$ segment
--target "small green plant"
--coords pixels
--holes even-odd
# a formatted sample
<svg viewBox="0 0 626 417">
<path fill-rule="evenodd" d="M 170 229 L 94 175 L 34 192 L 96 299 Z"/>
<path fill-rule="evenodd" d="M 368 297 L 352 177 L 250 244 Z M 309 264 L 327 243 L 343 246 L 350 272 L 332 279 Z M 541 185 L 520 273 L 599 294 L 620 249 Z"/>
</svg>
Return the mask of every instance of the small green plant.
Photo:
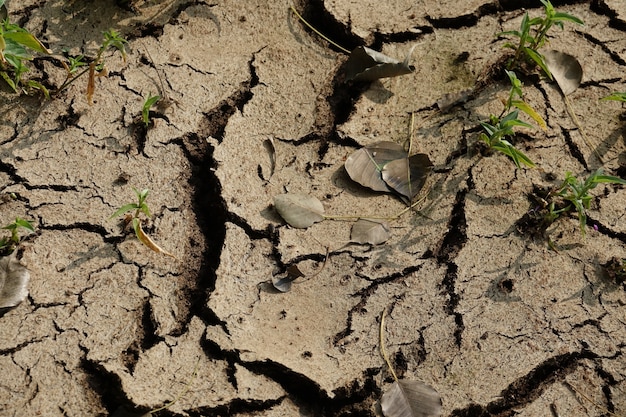
<svg viewBox="0 0 626 417">
<path fill-rule="evenodd" d="M 159 95 L 152 96 L 151 93 L 150 93 L 144 102 L 142 109 L 142 119 L 147 129 L 150 123 L 150 119 L 149 116 L 150 108 L 158 102 L 161 98 L 161 96 Z"/>
<path fill-rule="evenodd" d="M 145 233 L 142 227 L 142 220 L 140 217 L 141 213 L 142 213 L 149 218 L 151 217 L 150 210 L 146 202 L 146 200 L 149 194 L 149 189 L 138 190 L 134 188 L 133 189 L 137 197 L 137 202 L 126 204 L 122 206 L 111 215 L 109 219 L 117 217 L 125 213 L 124 224 L 127 225 L 131 223 L 134 231 L 139 241 L 152 250 L 158 253 L 175 258 L 176 257 L 159 246 Z M 134 212 L 131 214 L 128 212 Z"/>
<path fill-rule="evenodd" d="M 498 37 L 505 36 L 512 36 L 518 39 L 517 43 L 506 42 L 504 47 L 512 49 L 516 52 L 506 65 L 507 69 L 513 69 L 518 68 L 525 63 L 530 64 L 534 63 L 542 69 L 548 77 L 552 78 L 551 73 L 546 64 L 544 59 L 537 50 L 546 43 L 546 35 L 552 26 L 556 26 L 562 29 L 565 22 L 570 22 L 582 25 L 584 22 L 578 17 L 565 13 L 556 11 L 549 0 L 540 0 L 544 7 L 545 17 L 536 17 L 531 19 L 526 12 L 523 18 L 519 30 L 506 31 L 497 34 Z"/>
<path fill-rule="evenodd" d="M 601 168 L 594 172 L 584 181 L 578 179 L 569 172 L 567 172 L 564 180 L 560 186 L 549 194 L 547 198 L 547 211 L 545 215 L 545 221 L 547 225 L 551 224 L 564 214 L 574 210 L 578 213 L 579 225 L 583 238 L 586 234 L 586 227 L 587 219 L 586 210 L 590 209 L 590 204 L 593 196 L 588 193 L 600 183 L 619 184 L 626 185 L 626 180 L 613 176 L 604 175 Z"/>
<path fill-rule="evenodd" d="M 26 30 L 13 23 L 11 23 L 7 17 L 0 22 L 0 76 L 9 86 L 15 92 L 26 91 L 35 89 L 43 92 L 46 97 L 50 96 L 47 88 L 37 81 L 33 80 L 25 80 L 23 77 L 30 69 L 25 62 L 34 59 L 30 51 L 47 54 L 51 53 L 36 37 Z M 0 7 L 4 6 L 5 0 L 0 0 Z"/>
<path fill-rule="evenodd" d="M 120 52 L 125 62 L 126 59 L 125 43 L 128 43 L 115 29 L 111 29 L 103 33 L 103 42 L 98 50 L 96 57 L 90 62 L 87 61 L 84 55 L 79 55 L 75 57 L 68 57 L 69 65 L 64 63 L 67 74 L 64 82 L 56 92 L 62 91 L 68 87 L 79 78 L 85 74 L 88 74 L 87 98 L 91 102 L 95 88 L 95 79 L 96 75 L 102 75 L 106 74 L 104 52 L 111 48 Z"/>
<path fill-rule="evenodd" d="M 535 167 L 534 163 L 522 152 L 513 146 L 505 137 L 515 136 L 514 127 L 523 127 L 532 128 L 533 126 L 519 119 L 519 112 L 520 110 L 529 115 L 532 119 L 536 121 L 541 128 L 546 129 L 546 124 L 542 117 L 528 104 L 523 100 L 522 83 L 513 71 L 505 70 L 511 84 L 511 88 L 503 110 L 500 116 L 490 115 L 489 121 L 480 123 L 483 129 L 487 133 L 481 133 L 480 138 L 490 149 L 496 150 L 510 157 L 519 169 L 522 164 L 529 167 Z"/>
<path fill-rule="evenodd" d="M 626 102 L 626 92 L 615 92 L 607 96 L 600 99 L 601 100 L 610 100 L 615 101 Z"/>
<path fill-rule="evenodd" d="M 19 230 L 24 229 L 30 232 L 34 232 L 34 228 L 30 222 L 26 220 L 16 217 L 15 221 L 6 225 L 2 227 L 2 229 L 10 231 L 11 235 L 10 237 L 6 237 L 0 238 L 0 253 L 12 253 L 19 244 L 21 239 L 19 235 Z"/>
</svg>

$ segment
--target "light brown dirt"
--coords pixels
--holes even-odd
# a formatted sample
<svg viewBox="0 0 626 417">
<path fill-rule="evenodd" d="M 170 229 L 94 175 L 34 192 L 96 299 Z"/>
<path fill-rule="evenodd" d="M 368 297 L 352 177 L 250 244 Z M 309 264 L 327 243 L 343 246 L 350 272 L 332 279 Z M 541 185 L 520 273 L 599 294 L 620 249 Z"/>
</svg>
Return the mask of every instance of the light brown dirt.
<svg viewBox="0 0 626 417">
<path fill-rule="evenodd" d="M 597 101 L 613 91 L 626 91 L 626 7 L 618 0 L 556 2 L 558 9 L 581 17 L 586 25 L 551 31 L 550 47 L 575 55 L 585 69 L 582 86 L 568 98 L 596 152 L 586 145 L 555 85 L 537 76 L 525 77 L 525 98 L 548 121 L 547 131 L 523 129 L 518 144 L 539 167 L 519 170 L 502 154 L 482 155 L 476 149 L 480 122 L 501 110 L 509 84 L 486 76 L 506 51 L 493 34 L 517 28 L 524 12 L 511 2 L 371 1 L 304 1 L 294 4 L 312 23 L 349 49 L 365 43 L 401 60 L 413 45 L 414 73 L 357 87 L 342 83 L 339 75 L 346 56 L 312 33 L 292 15 L 287 1 L 134 2 L 134 12 L 110 2 L 45 0 L 9 3 L 11 15 L 54 50 L 58 59 L 36 58 L 31 74 L 54 87 L 62 83 L 61 48 L 94 57 L 104 29 L 115 28 L 128 38 L 128 59 L 107 52 L 108 76 L 98 78 L 93 104 L 87 103 L 84 79 L 50 100 L 1 91 L 0 156 L 0 221 L 5 225 L 17 216 L 33 220 L 38 231 L 22 243 L 19 254 L 31 273 L 28 300 L 0 316 L 0 414 L 8 416 L 71 416 L 140 415 L 182 396 L 159 416 L 374 416 L 380 395 L 394 381 L 380 354 L 379 331 L 381 311 L 388 309 L 385 343 L 400 377 L 423 380 L 440 392 L 445 416 L 552 416 L 552 406 L 563 416 L 626 415 L 626 287 L 609 276 L 604 266 L 613 258 L 626 258 L 625 187 L 599 186 L 594 192 L 587 238 L 581 236 L 575 216 L 562 218 L 548 230 L 556 251 L 544 239 L 519 232 L 519 221 L 534 207 L 529 197 L 535 187 L 556 187 L 568 171 L 584 176 L 601 165 L 608 174 L 625 177 L 626 157 L 621 104 Z M 423 203 L 391 223 L 392 239 L 377 247 L 349 244 L 351 222 L 325 221 L 303 230 L 286 226 L 272 207 L 273 196 L 286 192 L 308 193 L 322 200 L 327 214 L 350 216 L 393 215 L 406 207 L 398 198 L 365 190 L 348 179 L 342 164 L 356 148 L 383 140 L 403 143 L 408 138 L 409 112 L 415 111 L 414 150 L 428 154 L 435 165 Z M 150 236 L 178 259 L 150 252 L 111 213 L 135 197 L 131 187 L 151 189 L 148 201 L 154 215 L 145 227 Z M 438 99 L 475 86 L 480 79 L 489 81 L 475 98 L 444 113 L 433 115 Z M 304 274 L 287 294 L 271 291 L 271 276 L 296 264 Z M 145 130 L 140 119 L 143 98 L 158 92 L 170 99 L 170 106 L 152 109 L 153 126 Z M 274 140 L 276 168 L 274 173 L 266 140 Z M 526 4 L 532 16 L 542 13 L 538 3 Z"/>
</svg>

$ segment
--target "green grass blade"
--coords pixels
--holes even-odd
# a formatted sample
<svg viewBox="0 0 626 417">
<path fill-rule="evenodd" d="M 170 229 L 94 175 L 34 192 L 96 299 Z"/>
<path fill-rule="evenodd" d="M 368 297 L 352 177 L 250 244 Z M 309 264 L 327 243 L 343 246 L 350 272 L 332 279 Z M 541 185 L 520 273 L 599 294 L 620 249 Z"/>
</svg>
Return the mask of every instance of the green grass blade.
<svg viewBox="0 0 626 417">
<path fill-rule="evenodd" d="M 121 207 L 112 214 L 108 219 L 112 219 L 121 215 L 129 211 L 134 210 L 139 208 L 139 205 L 135 203 L 131 203 L 125 205 Z"/>
</svg>

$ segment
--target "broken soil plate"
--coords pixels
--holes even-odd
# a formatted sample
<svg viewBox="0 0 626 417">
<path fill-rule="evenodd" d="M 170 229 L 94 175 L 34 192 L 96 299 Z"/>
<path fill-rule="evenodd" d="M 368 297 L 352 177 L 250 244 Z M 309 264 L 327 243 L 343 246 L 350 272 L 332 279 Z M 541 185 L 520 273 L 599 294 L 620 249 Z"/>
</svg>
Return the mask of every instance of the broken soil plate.
<svg viewBox="0 0 626 417">
<path fill-rule="evenodd" d="M 15 252 L 11 255 L 0 258 L 0 308 L 8 308 L 16 306 L 26 298 L 28 294 L 27 286 L 30 278 L 30 274 L 26 267 L 19 262 L 16 257 Z"/>
</svg>

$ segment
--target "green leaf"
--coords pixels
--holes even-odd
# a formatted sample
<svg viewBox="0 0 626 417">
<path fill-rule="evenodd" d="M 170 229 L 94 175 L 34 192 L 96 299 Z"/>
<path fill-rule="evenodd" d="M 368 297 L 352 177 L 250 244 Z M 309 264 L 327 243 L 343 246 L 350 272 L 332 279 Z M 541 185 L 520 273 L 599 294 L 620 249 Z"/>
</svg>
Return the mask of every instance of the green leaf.
<svg viewBox="0 0 626 417">
<path fill-rule="evenodd" d="M 511 103 L 512 105 L 528 115 L 544 130 L 548 129 L 545 121 L 532 107 L 522 100 L 512 100 Z"/>
<path fill-rule="evenodd" d="M 35 230 L 31 223 L 28 221 L 20 218 L 16 218 L 15 223 L 18 226 L 28 230 L 32 232 L 36 231 Z"/>
<path fill-rule="evenodd" d="M 545 62 L 543 58 L 539 53 L 534 50 L 530 48 L 524 47 L 523 49 L 526 55 L 536 63 L 544 72 L 550 79 L 553 79 L 552 75 Z"/>
<path fill-rule="evenodd" d="M 135 203 L 131 203 L 125 205 L 121 207 L 112 214 L 109 218 L 110 219 L 120 216 L 120 215 L 132 210 L 135 210 L 139 208 L 139 205 Z"/>
<path fill-rule="evenodd" d="M 150 122 L 149 117 L 149 113 L 150 109 L 157 101 L 161 99 L 161 95 L 152 96 L 149 94 L 147 99 L 145 101 L 142 108 L 142 118 L 144 122 L 146 127 L 148 127 Z"/>
<path fill-rule="evenodd" d="M 617 184 L 626 185 L 626 180 L 623 179 L 618 177 L 605 175 L 596 175 L 593 177 L 594 183 L 610 183 Z"/>
<path fill-rule="evenodd" d="M 584 25 L 584 21 L 579 18 L 575 16 L 574 16 L 567 13 L 557 12 L 552 16 L 552 20 L 556 22 L 562 22 L 567 21 L 582 25 Z"/>
<path fill-rule="evenodd" d="M 626 102 L 626 92 L 615 92 L 610 95 L 602 98 L 599 100 L 612 100 L 617 101 Z"/>
<path fill-rule="evenodd" d="M 21 30 L 14 32 L 4 32 L 4 36 L 5 40 L 10 40 L 29 48 L 35 51 L 47 54 L 52 52 L 44 46 L 35 36 L 25 30 L 21 29 Z"/>
</svg>

